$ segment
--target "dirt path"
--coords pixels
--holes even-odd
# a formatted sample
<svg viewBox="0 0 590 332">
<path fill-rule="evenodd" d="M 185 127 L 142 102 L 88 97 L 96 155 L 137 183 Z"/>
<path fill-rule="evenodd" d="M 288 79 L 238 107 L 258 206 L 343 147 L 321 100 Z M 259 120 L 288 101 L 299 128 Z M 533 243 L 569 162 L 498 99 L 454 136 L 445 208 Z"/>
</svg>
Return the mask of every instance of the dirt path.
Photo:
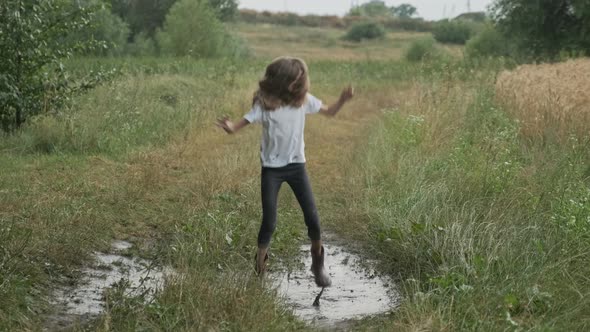
<svg viewBox="0 0 590 332">
<path fill-rule="evenodd" d="M 138 154 L 123 166 L 98 159 L 93 173 L 85 175 L 90 178 L 109 179 L 101 183 L 104 187 L 119 181 L 128 181 L 133 184 L 133 193 L 143 201 L 161 202 L 168 192 L 176 196 L 179 190 L 189 190 L 194 197 L 196 208 L 207 209 L 208 201 L 218 193 L 238 188 L 240 183 L 226 179 L 253 179 L 258 176 L 255 165 L 259 162 L 257 153 L 244 153 L 245 145 L 253 152 L 258 144 L 260 128 L 248 128 L 240 137 L 223 135 L 214 127 L 196 131 L 164 148 Z M 335 283 L 323 296 L 323 305 L 319 309 L 312 306 L 313 298 L 318 292 L 309 282 L 309 258 L 305 255 L 301 256 L 299 269 L 276 274 L 275 279 L 287 300 L 302 319 L 318 323 L 323 327 L 334 327 L 348 320 L 388 311 L 395 306 L 397 295 L 388 280 L 378 278 L 362 258 L 349 251 L 349 246 L 338 240 L 337 232 L 331 231 L 331 239 L 325 244 L 328 252 L 327 262 Z M 345 192 L 345 174 L 354 152 L 364 143 L 371 126 L 379 119 L 379 110 L 395 102 L 395 97 L 388 91 L 382 91 L 358 97 L 335 118 L 316 116 L 309 118 L 306 125 L 306 148 L 314 190 L 324 208 L 329 209 L 333 203 L 329 200 Z M 121 233 L 133 233 L 140 237 L 150 238 L 150 233 L 160 231 L 139 223 L 129 229 L 121 228 Z M 74 306 L 78 308 L 83 301 L 72 294 L 85 293 L 74 288 L 61 290 L 63 307 L 68 309 L 67 297 L 75 302 Z M 68 310 L 62 314 L 69 316 L 66 321 L 75 321 L 101 312 L 94 309 L 101 304 L 95 304 L 92 312 Z M 101 282 L 99 286 L 90 290 L 94 297 L 110 285 Z M 343 310 L 362 306 L 367 310 Z M 85 279 L 93 273 L 86 273 Z M 116 264 L 122 264 L 120 259 Z"/>
</svg>

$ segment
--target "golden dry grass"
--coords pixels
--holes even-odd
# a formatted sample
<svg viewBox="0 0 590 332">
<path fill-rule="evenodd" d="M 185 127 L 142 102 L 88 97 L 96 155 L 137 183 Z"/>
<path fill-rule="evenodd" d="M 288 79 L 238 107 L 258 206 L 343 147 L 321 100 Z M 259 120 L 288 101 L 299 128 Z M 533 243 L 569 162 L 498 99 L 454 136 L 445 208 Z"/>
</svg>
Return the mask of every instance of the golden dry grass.
<svg viewBox="0 0 590 332">
<path fill-rule="evenodd" d="M 498 78 L 496 86 L 497 97 L 501 104 L 505 105 L 511 114 L 520 121 L 523 135 L 532 139 L 540 139 L 555 138 L 562 141 L 573 135 L 583 139 L 590 131 L 590 59 L 586 58 L 556 64 L 524 65 L 519 67 L 512 71 L 505 71 Z"/>
</svg>

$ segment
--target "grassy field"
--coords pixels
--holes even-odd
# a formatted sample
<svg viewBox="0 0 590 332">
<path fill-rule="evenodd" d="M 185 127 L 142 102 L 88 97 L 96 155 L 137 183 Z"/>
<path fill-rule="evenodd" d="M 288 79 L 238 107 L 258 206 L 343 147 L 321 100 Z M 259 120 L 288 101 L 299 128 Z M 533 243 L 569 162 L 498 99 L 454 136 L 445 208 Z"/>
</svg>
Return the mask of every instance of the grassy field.
<svg viewBox="0 0 590 332">
<path fill-rule="evenodd" d="M 258 58 L 270 60 L 285 54 L 301 57 L 305 59 L 341 61 L 347 62 L 351 61 L 402 60 L 406 51 L 414 40 L 429 36 L 429 33 L 397 31 L 389 31 L 384 39 L 374 40 L 366 40 L 360 43 L 342 40 L 342 37 L 346 34 L 346 30 L 331 28 L 320 28 L 277 26 L 265 24 L 238 24 L 232 27 L 238 35 L 247 40 L 254 55 Z M 439 45 L 451 55 L 460 55 L 462 51 L 460 47 Z"/>
<path fill-rule="evenodd" d="M 113 239 L 129 240 L 138 246 L 137 254 L 174 267 L 179 273 L 151 303 L 123 296 L 116 289 L 108 294 L 109 308 L 102 318 L 73 330 L 179 330 L 280 331 L 312 329 L 296 318 L 273 290 L 263 286 L 254 275 L 252 262 L 260 216 L 258 142 L 260 128 L 249 128 L 237 137 L 226 135 L 212 125 L 215 118 L 225 113 L 237 118 L 249 110 L 251 95 L 268 59 L 283 53 L 303 56 L 309 63 L 313 93 L 328 103 L 336 98 L 344 83 L 353 82 L 358 96 L 336 119 L 310 117 L 306 130 L 308 164 L 324 227 L 361 246 L 365 258 L 377 259 L 380 271 L 397 279 L 405 300 L 399 309 L 389 315 L 360 321 L 349 328 L 361 330 L 449 331 L 495 331 L 499 330 L 576 331 L 590 329 L 590 268 L 586 262 L 590 251 L 590 151 L 587 137 L 570 135 L 566 127 L 562 136 L 539 140 L 523 131 L 518 115 L 528 110 L 524 104 L 517 110 L 496 95 L 496 76 L 505 67 L 499 60 L 474 65 L 455 58 L 412 65 L 402 60 L 403 50 L 415 35 L 391 33 L 385 41 L 351 45 L 339 40 L 340 30 L 236 26 L 252 47 L 255 58 L 239 60 L 141 59 L 79 59 L 69 64 L 81 71 L 99 66 L 119 67 L 121 76 L 74 100 L 73 108 L 56 116 L 38 117 L 15 135 L 1 137 L 0 148 L 0 330 L 40 330 L 44 316 L 54 310 L 47 302 L 51 287 L 74 282 L 93 250 L 106 250 Z M 280 197 L 279 224 L 272 246 L 275 260 L 290 260 L 306 237 L 301 214 L 291 193 L 284 189 Z"/>
</svg>

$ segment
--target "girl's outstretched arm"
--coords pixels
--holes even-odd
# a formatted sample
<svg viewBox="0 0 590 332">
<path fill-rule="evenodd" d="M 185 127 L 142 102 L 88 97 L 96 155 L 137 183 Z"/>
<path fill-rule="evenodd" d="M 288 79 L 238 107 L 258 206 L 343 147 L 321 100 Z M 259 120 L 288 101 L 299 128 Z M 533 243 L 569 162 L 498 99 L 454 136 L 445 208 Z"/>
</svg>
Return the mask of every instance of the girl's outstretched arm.
<svg viewBox="0 0 590 332">
<path fill-rule="evenodd" d="M 249 122 L 244 118 L 240 119 L 238 122 L 234 123 L 230 120 L 228 116 L 225 116 L 222 118 L 217 119 L 216 124 L 219 127 L 223 129 L 229 134 L 233 134 L 249 124 L 251 122 Z"/>
<path fill-rule="evenodd" d="M 344 105 L 346 103 L 353 98 L 354 94 L 354 90 L 352 86 L 349 86 L 343 90 L 338 101 L 332 105 L 328 106 L 323 105 L 320 110 L 320 113 L 327 116 L 335 116 L 341 109 Z"/>
</svg>

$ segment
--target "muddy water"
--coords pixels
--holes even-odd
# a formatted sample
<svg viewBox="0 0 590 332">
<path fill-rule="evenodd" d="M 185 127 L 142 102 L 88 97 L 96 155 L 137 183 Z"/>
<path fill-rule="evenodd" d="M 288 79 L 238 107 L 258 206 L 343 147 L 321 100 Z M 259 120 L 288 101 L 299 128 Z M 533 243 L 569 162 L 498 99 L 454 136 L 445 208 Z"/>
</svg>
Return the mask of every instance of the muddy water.
<svg viewBox="0 0 590 332">
<path fill-rule="evenodd" d="M 174 273 L 170 269 L 155 267 L 148 261 L 137 258 L 131 258 L 124 256 L 126 251 L 132 248 L 132 244 L 124 241 L 114 241 L 112 245 L 112 253 L 103 253 L 97 252 L 93 254 L 95 263 L 90 267 L 84 268 L 81 272 L 82 277 L 74 286 L 61 288 L 56 291 L 52 302 L 57 309 L 55 314 L 47 319 L 47 330 L 57 330 L 69 327 L 74 324 L 81 323 L 98 316 L 105 311 L 105 301 L 104 294 L 107 289 L 120 282 L 126 282 L 125 294 L 129 296 L 144 294 L 148 300 L 162 287 L 166 276 Z"/>
<path fill-rule="evenodd" d="M 284 272 L 278 272 L 271 275 L 276 281 L 279 291 L 284 295 L 286 302 L 293 306 L 295 314 L 304 320 L 312 323 L 320 327 L 334 327 L 344 324 L 348 321 L 389 312 L 397 306 L 399 301 L 399 295 L 395 290 L 391 281 L 386 278 L 378 276 L 370 267 L 370 263 L 362 262 L 360 257 L 348 251 L 342 246 L 337 245 L 325 246 L 326 257 L 325 261 L 326 267 L 332 279 L 332 286 L 325 289 L 319 300 L 319 306 L 313 306 L 314 300 L 321 290 L 315 284 L 310 270 L 311 262 L 308 245 L 300 247 L 301 252 L 300 265 L 296 271 Z"/>
<path fill-rule="evenodd" d="M 389 312 L 397 306 L 400 296 L 395 290 L 391 281 L 376 274 L 370 268 L 370 263 L 361 261 L 360 257 L 346 250 L 344 246 L 336 245 L 326 245 L 326 267 L 332 279 L 332 286 L 325 289 L 319 300 L 319 307 L 312 304 L 322 289 L 316 286 L 310 271 L 311 261 L 308 245 L 300 247 L 300 263 L 290 271 L 271 272 L 271 278 L 287 302 L 293 307 L 294 311 L 300 318 L 317 326 L 330 328 L 346 325 L 348 321 Z M 55 292 L 53 303 L 57 309 L 54 315 L 47 319 L 46 330 L 63 330 L 79 324 L 83 324 L 103 313 L 105 309 L 104 293 L 109 288 L 122 281 L 127 282 L 126 295 L 130 296 L 144 294 L 149 298 L 162 287 L 167 276 L 173 276 L 175 272 L 168 268 L 154 267 L 147 260 L 126 257 L 125 254 L 133 245 L 123 241 L 112 242 L 111 253 L 94 253 L 95 263 L 82 271 L 82 278 L 73 286 L 60 288 Z"/>
</svg>

